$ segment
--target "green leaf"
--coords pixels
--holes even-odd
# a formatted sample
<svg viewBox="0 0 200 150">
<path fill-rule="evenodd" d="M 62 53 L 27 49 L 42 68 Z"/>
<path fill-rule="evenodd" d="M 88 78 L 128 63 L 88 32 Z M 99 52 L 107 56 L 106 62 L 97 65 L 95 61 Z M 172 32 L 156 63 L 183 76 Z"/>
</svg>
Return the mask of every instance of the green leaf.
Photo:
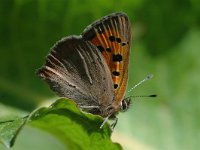
<svg viewBox="0 0 200 150">
<path fill-rule="evenodd" d="M 30 114 L 27 119 L 18 119 L 11 122 L 5 122 L 0 125 L 0 139 L 5 145 L 9 147 L 13 145 L 15 138 L 22 127 L 26 121 L 30 125 L 37 128 L 41 129 L 51 134 L 60 140 L 64 144 L 66 148 L 71 149 L 88 149 L 86 150 L 93 149 L 114 149 L 118 150 L 122 149 L 120 145 L 112 142 L 110 138 L 112 131 L 107 123 L 102 129 L 99 128 L 104 119 L 99 116 L 86 113 L 79 110 L 76 105 L 73 101 L 62 98 L 58 100 L 49 107 L 48 108 L 44 107 L 37 110 Z"/>
<path fill-rule="evenodd" d="M 20 129 L 24 126 L 25 122 L 26 119 L 24 118 L 18 118 L 18 119 L 10 121 L 1 122 L 0 125 L 0 142 L 2 142 L 5 146 L 9 148 L 10 147 L 12 147 Z"/>
</svg>

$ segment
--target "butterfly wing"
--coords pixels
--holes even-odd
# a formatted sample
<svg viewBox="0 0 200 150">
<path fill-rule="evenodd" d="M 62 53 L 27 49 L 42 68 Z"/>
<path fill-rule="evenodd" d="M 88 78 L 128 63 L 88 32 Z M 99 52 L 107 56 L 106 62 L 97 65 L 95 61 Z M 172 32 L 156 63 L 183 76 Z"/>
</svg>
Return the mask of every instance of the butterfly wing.
<svg viewBox="0 0 200 150">
<path fill-rule="evenodd" d="M 37 74 L 49 84 L 50 88 L 54 91 L 60 96 L 69 98 L 73 100 L 80 105 L 85 106 L 96 106 L 107 105 L 113 101 L 114 94 L 112 84 L 112 78 L 109 71 L 108 67 L 103 58 L 101 54 L 94 45 L 87 41 L 82 40 L 79 36 L 72 36 L 63 39 L 55 44 L 51 50 L 50 54 L 46 57 L 46 63 L 38 70 Z"/>
<path fill-rule="evenodd" d="M 109 68 L 112 76 L 114 91 L 115 89 L 115 102 L 120 103 L 121 103 L 125 93 L 128 77 L 128 69 L 131 38 L 131 26 L 127 15 L 123 13 L 114 13 L 112 14 L 107 16 L 95 22 L 89 26 L 83 31 L 82 35 L 83 39 L 90 41 L 97 47 L 104 57 Z"/>
</svg>

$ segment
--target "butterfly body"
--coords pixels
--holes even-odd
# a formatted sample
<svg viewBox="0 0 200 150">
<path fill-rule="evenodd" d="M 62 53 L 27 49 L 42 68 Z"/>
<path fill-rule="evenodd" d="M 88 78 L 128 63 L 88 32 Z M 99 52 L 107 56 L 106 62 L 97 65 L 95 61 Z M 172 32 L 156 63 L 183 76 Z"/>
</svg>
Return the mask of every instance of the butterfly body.
<svg viewBox="0 0 200 150">
<path fill-rule="evenodd" d="M 114 13 L 102 18 L 86 28 L 80 36 L 72 36 L 66 37 L 57 42 L 51 49 L 51 53 L 47 56 L 45 64 L 38 70 L 37 74 L 49 84 L 50 88 L 60 96 L 69 98 L 73 100 L 84 110 L 93 114 L 99 115 L 103 117 L 114 116 L 128 104 L 124 98 L 128 77 L 128 67 L 130 51 L 131 32 L 130 25 L 127 15 L 123 13 Z"/>
</svg>

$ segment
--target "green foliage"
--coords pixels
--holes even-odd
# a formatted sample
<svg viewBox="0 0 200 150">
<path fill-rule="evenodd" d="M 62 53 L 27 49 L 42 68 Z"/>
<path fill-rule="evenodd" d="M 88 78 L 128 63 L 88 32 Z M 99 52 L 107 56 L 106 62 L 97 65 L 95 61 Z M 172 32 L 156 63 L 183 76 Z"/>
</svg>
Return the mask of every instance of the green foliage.
<svg viewBox="0 0 200 150">
<path fill-rule="evenodd" d="M 111 129 L 107 123 L 102 129 L 98 129 L 103 121 L 102 117 L 91 115 L 93 114 L 87 114 L 80 111 L 76 106 L 74 102 L 63 98 L 58 100 L 49 107 L 47 108 L 44 107 L 37 110 L 32 113 L 27 117 L 10 121 L 0 123 L 0 142 L 4 143 L 8 147 L 14 146 L 13 145 L 15 138 L 26 122 L 33 127 L 41 129 L 55 136 L 64 144 L 66 148 L 76 150 L 84 149 L 88 150 L 99 149 L 122 149 L 120 145 L 112 143 L 110 138 L 111 134 Z"/>
<path fill-rule="evenodd" d="M 196 9 L 193 5 L 198 2 L 186 0 L 178 1 L 180 0 L 173 0 L 163 1 L 155 0 L 153 1 L 145 1 L 143 5 L 138 9 L 136 10 L 138 15 L 137 17 L 136 15 L 136 21 L 140 22 L 142 24 L 144 31 L 145 29 L 145 35 L 144 33 L 143 38 L 145 42 L 145 44 L 149 50 L 150 53 L 155 56 L 165 55 L 170 50 L 178 43 L 180 42 L 190 29 L 199 25 L 199 19 L 200 15 L 196 13 Z"/>
<path fill-rule="evenodd" d="M 18 133 L 23 126 L 25 122 L 26 119 L 24 118 L 18 118 L 18 119 L 10 121 L 0 122 L 0 142 L 2 142 L 5 146 L 9 148 L 9 147 L 13 146 L 15 139 L 16 138 Z"/>
</svg>

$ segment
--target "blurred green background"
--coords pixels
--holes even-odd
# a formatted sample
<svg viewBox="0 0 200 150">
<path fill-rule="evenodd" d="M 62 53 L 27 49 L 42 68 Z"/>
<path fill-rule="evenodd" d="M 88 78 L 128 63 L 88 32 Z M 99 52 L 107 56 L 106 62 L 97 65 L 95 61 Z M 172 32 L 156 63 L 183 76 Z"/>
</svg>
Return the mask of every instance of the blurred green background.
<svg viewBox="0 0 200 150">
<path fill-rule="evenodd" d="M 129 71 L 129 89 L 136 83 L 141 80 L 149 74 L 154 74 L 154 78 L 138 87 L 130 94 L 140 95 L 157 94 L 158 98 L 144 98 L 132 99 L 133 103 L 129 111 L 119 115 L 119 121 L 115 129 L 112 137 L 114 141 L 121 143 L 124 148 L 128 150 L 189 150 L 195 150 L 200 149 L 200 59 L 200 0 L 170 0 L 166 1 L 152 0 L 109 0 L 75 0 L 71 1 L 67 0 L 0 0 L 0 116 L 0 120 L 14 116 L 19 116 L 31 111 L 47 101 L 55 97 L 46 84 L 35 75 L 35 71 L 44 63 L 44 59 L 52 45 L 58 40 L 65 36 L 74 34 L 79 35 L 87 25 L 107 14 L 118 11 L 123 11 L 127 13 L 132 23 L 132 30 L 133 39 L 132 44 L 131 59 Z M 61 143 L 46 133 L 27 127 L 20 135 L 13 150 L 32 149 L 50 150 L 55 148 L 63 150 Z M 5 150 L 1 144 L 0 149 Z"/>
</svg>

